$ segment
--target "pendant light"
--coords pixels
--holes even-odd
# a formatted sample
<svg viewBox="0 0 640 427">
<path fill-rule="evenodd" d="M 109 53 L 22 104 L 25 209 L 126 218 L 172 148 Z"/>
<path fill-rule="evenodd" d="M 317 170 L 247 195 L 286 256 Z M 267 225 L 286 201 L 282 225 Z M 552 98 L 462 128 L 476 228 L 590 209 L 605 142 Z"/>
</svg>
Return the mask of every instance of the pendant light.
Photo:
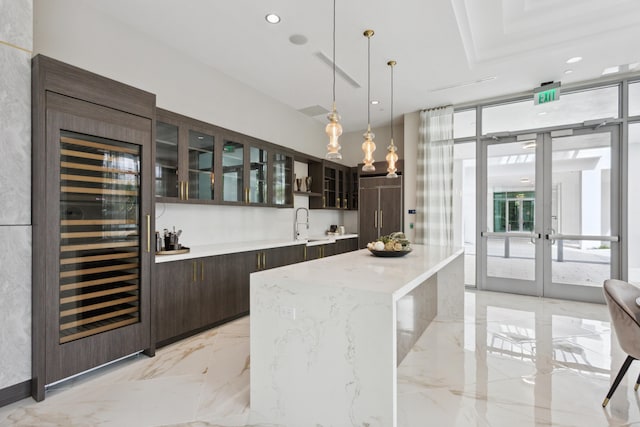
<svg viewBox="0 0 640 427">
<path fill-rule="evenodd" d="M 340 152 L 341 147 L 338 140 L 339 137 L 342 133 L 342 127 L 339 122 L 340 118 L 336 110 L 336 89 L 335 91 L 336 83 L 336 66 L 335 57 L 336 21 L 336 0 L 333 0 L 333 61 L 332 59 L 333 66 L 333 96 L 332 111 L 327 116 L 329 122 L 326 126 L 325 131 L 329 138 L 329 142 L 327 146 L 327 151 L 326 158 L 336 160 L 342 159 L 342 156 Z"/>
<path fill-rule="evenodd" d="M 388 170 L 387 178 L 397 178 L 398 176 L 396 172 L 397 170 L 396 164 L 398 160 L 397 149 L 394 144 L 393 135 L 393 90 L 394 86 L 393 85 L 394 80 L 393 77 L 393 68 L 398 62 L 391 60 L 386 63 L 391 68 L 391 108 L 390 106 L 391 114 L 391 120 L 390 124 L 391 128 L 391 137 L 390 144 L 387 148 L 386 160 L 388 164 L 387 172 Z"/>
<path fill-rule="evenodd" d="M 365 139 L 362 145 L 362 149 L 365 155 L 363 160 L 364 164 L 362 171 L 366 172 L 375 171 L 373 153 L 376 148 L 373 138 L 376 136 L 371 132 L 370 117 L 370 42 L 371 38 L 374 34 L 374 31 L 369 29 L 364 31 L 363 35 L 368 38 L 368 89 L 367 106 L 368 126 L 367 130 L 363 135 Z"/>
</svg>

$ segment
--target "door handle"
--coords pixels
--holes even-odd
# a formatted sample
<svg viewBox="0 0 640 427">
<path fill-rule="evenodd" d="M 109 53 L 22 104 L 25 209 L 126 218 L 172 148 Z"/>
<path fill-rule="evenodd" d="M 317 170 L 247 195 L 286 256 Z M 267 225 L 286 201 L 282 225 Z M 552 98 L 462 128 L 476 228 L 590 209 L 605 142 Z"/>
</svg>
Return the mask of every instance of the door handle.
<svg viewBox="0 0 640 427">
<path fill-rule="evenodd" d="M 376 209 L 374 212 L 374 228 L 378 229 L 378 212 Z"/>
<path fill-rule="evenodd" d="M 380 229 L 384 228 L 383 227 L 383 212 L 384 211 L 380 210 Z"/>
<path fill-rule="evenodd" d="M 147 250 L 148 254 L 151 250 L 150 237 L 150 214 L 148 214 L 146 215 L 147 235 Z"/>
</svg>

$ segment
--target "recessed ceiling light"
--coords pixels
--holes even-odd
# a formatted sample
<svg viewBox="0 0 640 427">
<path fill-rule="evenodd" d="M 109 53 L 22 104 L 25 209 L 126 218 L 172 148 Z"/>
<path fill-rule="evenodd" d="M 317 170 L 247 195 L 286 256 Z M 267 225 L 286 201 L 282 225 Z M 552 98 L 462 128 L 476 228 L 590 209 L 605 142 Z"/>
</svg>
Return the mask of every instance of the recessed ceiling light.
<svg viewBox="0 0 640 427">
<path fill-rule="evenodd" d="M 564 71 L 564 74 L 568 75 L 569 74 L 573 73 L 573 71 L 574 70 L 568 69 Z"/>
<path fill-rule="evenodd" d="M 612 66 L 614 67 L 609 67 L 604 69 L 602 73 L 602 75 L 614 74 L 620 72 L 620 66 Z"/>
<path fill-rule="evenodd" d="M 266 21 L 272 24 L 276 24 L 280 22 L 280 20 L 281 20 L 279 16 L 273 13 L 270 13 L 265 16 Z"/>
<path fill-rule="evenodd" d="M 380 102 L 376 100 L 372 100 L 371 103 L 373 105 L 378 105 L 379 103 Z"/>
<path fill-rule="evenodd" d="M 578 56 L 570 58 L 566 62 L 567 64 L 571 64 L 575 63 L 580 62 L 583 58 L 579 56 Z"/>
</svg>

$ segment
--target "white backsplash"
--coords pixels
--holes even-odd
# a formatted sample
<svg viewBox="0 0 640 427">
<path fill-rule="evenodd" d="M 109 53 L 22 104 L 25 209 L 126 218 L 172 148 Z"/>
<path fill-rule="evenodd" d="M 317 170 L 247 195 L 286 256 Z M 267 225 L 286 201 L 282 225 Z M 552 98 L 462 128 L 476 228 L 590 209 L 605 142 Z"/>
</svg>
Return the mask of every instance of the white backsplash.
<svg viewBox="0 0 640 427">
<path fill-rule="evenodd" d="M 156 230 L 161 231 L 165 228 L 172 230 L 174 226 L 176 230 L 183 230 L 180 241 L 185 247 L 217 243 L 293 239 L 295 208 L 277 208 L 207 205 L 156 203 Z M 330 224 L 343 225 L 343 213 L 338 211 L 309 210 L 309 219 L 310 227 L 308 236 L 315 236 L 324 235 Z M 308 207 L 303 203 L 298 203 L 298 199 L 307 199 L 303 196 L 295 196 L 296 207 Z M 347 229 L 349 233 L 357 230 Z"/>
</svg>

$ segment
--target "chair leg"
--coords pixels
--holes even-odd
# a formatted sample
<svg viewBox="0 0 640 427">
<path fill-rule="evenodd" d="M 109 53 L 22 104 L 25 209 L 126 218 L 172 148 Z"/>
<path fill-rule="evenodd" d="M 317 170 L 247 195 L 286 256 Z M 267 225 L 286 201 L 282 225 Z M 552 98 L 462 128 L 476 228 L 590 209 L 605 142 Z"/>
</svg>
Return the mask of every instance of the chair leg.
<svg viewBox="0 0 640 427">
<path fill-rule="evenodd" d="M 606 407 L 609 401 L 622 379 L 626 373 L 631 364 L 635 360 L 632 356 L 628 356 L 619 371 L 607 395 L 602 404 L 602 407 Z"/>
</svg>

